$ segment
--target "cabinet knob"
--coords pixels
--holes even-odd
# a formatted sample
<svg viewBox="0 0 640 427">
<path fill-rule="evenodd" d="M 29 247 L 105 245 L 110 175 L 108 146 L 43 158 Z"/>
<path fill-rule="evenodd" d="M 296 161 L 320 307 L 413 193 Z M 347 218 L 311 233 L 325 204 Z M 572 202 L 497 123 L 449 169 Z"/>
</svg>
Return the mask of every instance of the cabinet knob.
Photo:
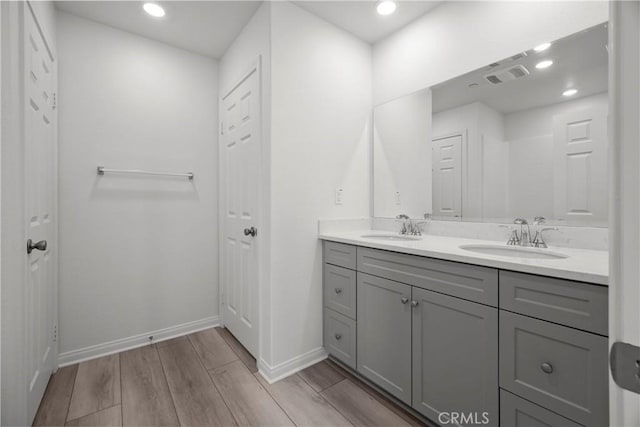
<svg viewBox="0 0 640 427">
<path fill-rule="evenodd" d="M 415 300 L 412 300 L 411 302 L 411 306 L 413 307 L 417 307 L 419 304 L 419 302 Z"/>
<path fill-rule="evenodd" d="M 409 301 L 407 297 L 402 297 L 401 299 L 401 303 L 404 304 L 405 304 Z"/>
<path fill-rule="evenodd" d="M 342 289 L 340 288 L 335 288 L 334 290 L 336 294 L 340 294 L 342 291 Z"/>
<path fill-rule="evenodd" d="M 553 372 L 553 366 L 549 363 L 547 362 L 545 362 L 541 364 L 541 369 L 544 373 L 549 374 Z"/>
<path fill-rule="evenodd" d="M 342 335 L 337 333 L 334 336 L 336 340 L 340 340 L 342 337 Z"/>
</svg>

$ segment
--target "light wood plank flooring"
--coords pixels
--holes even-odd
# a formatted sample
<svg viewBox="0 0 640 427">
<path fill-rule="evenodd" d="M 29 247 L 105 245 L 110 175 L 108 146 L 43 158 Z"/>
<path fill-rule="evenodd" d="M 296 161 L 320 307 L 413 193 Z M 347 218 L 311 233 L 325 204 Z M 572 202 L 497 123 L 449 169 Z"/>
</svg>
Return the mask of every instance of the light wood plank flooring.
<svg viewBox="0 0 640 427">
<path fill-rule="evenodd" d="M 62 368 L 51 378 L 34 422 L 35 426 L 327 426 L 371 426 L 392 427 L 425 425 L 404 410 L 331 361 L 323 361 L 274 384 L 268 384 L 257 371 L 256 361 L 225 328 L 213 328 L 182 337 Z"/>
</svg>

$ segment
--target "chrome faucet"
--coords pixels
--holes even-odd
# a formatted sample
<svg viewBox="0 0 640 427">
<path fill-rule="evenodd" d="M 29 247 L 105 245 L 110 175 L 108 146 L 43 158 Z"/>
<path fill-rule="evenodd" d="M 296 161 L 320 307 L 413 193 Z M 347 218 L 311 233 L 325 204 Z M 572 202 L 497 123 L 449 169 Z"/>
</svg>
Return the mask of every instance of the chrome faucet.
<svg viewBox="0 0 640 427">
<path fill-rule="evenodd" d="M 520 218 L 516 218 L 512 223 L 519 227 L 519 233 L 517 228 L 511 228 L 511 234 L 509 240 L 507 241 L 507 245 L 512 245 L 541 248 L 546 248 L 548 247 L 543 237 L 543 232 L 548 231 L 559 231 L 558 227 L 539 228 L 536 230 L 533 239 L 531 236 L 531 232 L 529 224 L 526 219 Z M 546 219 L 541 216 L 536 216 L 533 221 L 533 225 L 538 227 L 543 225 L 546 223 Z"/>
<path fill-rule="evenodd" d="M 402 221 L 402 226 L 400 234 L 405 235 L 422 236 L 421 229 L 421 225 L 425 224 L 425 222 L 414 222 L 408 215 L 404 214 L 400 214 L 396 216 L 396 219 Z"/>
<path fill-rule="evenodd" d="M 519 234 L 515 230 L 515 243 L 511 243 L 521 246 L 531 246 L 531 237 L 530 228 L 528 223 L 526 219 L 522 218 L 516 218 L 513 222 L 514 224 L 519 225 Z M 526 227 L 526 231 L 525 229 L 524 225 Z"/>
</svg>

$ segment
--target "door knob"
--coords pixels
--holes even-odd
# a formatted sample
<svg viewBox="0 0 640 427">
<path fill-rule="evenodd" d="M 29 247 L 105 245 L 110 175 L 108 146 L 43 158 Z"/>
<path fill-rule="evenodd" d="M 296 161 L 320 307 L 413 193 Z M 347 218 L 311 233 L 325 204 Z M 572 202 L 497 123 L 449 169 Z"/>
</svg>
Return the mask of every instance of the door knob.
<svg viewBox="0 0 640 427">
<path fill-rule="evenodd" d="M 27 245 L 27 253 L 29 254 L 35 249 L 42 251 L 45 251 L 47 247 L 47 242 L 46 240 L 42 240 L 34 244 L 32 240 L 28 238 Z"/>
<path fill-rule="evenodd" d="M 250 236 L 255 237 L 257 234 L 257 230 L 256 228 L 252 226 L 252 227 L 244 229 L 244 235 L 247 236 L 252 235 Z"/>
<path fill-rule="evenodd" d="M 342 337 L 342 335 L 337 333 L 334 336 L 336 340 L 340 340 Z"/>
<path fill-rule="evenodd" d="M 334 290 L 336 294 L 340 294 L 342 291 L 342 289 L 340 288 L 335 288 L 335 290 Z"/>
<path fill-rule="evenodd" d="M 402 297 L 401 299 L 401 303 L 404 304 L 405 304 L 409 301 L 407 297 Z"/>
<path fill-rule="evenodd" d="M 415 300 L 412 300 L 411 302 L 411 306 L 413 307 L 417 307 L 419 304 L 419 302 Z"/>
</svg>

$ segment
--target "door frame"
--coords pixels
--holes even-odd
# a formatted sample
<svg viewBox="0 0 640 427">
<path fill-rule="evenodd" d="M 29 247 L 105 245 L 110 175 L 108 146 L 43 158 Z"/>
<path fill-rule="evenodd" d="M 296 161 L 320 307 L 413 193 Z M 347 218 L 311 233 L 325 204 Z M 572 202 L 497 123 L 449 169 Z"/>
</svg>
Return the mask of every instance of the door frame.
<svg viewBox="0 0 640 427">
<path fill-rule="evenodd" d="M 611 1 L 609 5 L 609 184 L 610 191 L 609 208 L 609 237 L 610 241 L 609 262 L 610 266 L 609 289 L 609 346 L 618 341 L 640 346 L 640 315 L 637 308 L 640 303 L 640 268 L 637 261 L 640 254 L 640 246 L 636 243 L 640 235 L 640 194 L 638 190 L 640 151 L 638 144 L 640 133 L 638 118 L 640 111 L 640 101 L 638 94 L 640 63 L 640 30 L 640 5 L 636 2 Z M 619 387 L 610 376 L 609 388 L 610 420 L 611 426 L 633 425 L 640 420 L 640 396 Z"/>
<path fill-rule="evenodd" d="M 218 105 L 218 228 L 218 309 L 220 319 L 220 325 L 224 327 L 223 290 L 222 284 L 223 278 L 223 259 L 224 243 L 222 238 L 224 225 L 224 202 L 222 198 L 224 182 L 223 169 L 222 124 L 223 101 L 240 85 L 255 72 L 258 80 L 258 102 L 260 106 L 259 128 L 260 140 L 258 170 L 257 176 L 263 181 L 263 161 L 265 154 L 264 112 L 263 95 L 262 68 L 262 56 L 258 55 L 245 72 L 228 88 L 220 93 Z M 258 281 L 256 285 L 257 296 L 257 316 L 255 320 L 257 324 L 257 349 L 256 360 L 260 362 L 262 351 L 263 332 L 262 325 L 262 315 L 263 277 L 263 273 L 266 266 L 264 256 L 267 245 L 267 222 L 264 218 L 266 210 L 264 206 L 265 200 L 265 185 L 258 183 L 259 200 L 257 205 L 258 215 L 257 226 L 260 238 L 254 240 L 256 248 L 258 260 L 256 268 Z"/>
<path fill-rule="evenodd" d="M 2 93 L 0 151 L 0 218 L 2 225 L 0 236 L 0 292 L 2 296 L 0 310 L 2 328 L 1 332 L 0 359 L 2 366 L 0 377 L 1 396 L 0 409 L 0 424 L 5 425 L 30 425 L 32 420 L 27 420 L 28 412 L 26 373 L 23 352 L 27 345 L 25 334 L 26 320 L 25 304 L 27 271 L 28 265 L 25 248 L 26 238 L 26 200 L 25 135 L 26 123 L 25 106 L 26 80 L 24 76 L 26 57 L 24 49 L 27 14 L 33 14 L 35 20 L 46 39 L 50 36 L 41 25 L 37 11 L 29 1 L 21 2 L 0 2 L 2 25 L 0 54 L 2 61 L 0 92 Z M 53 325 L 57 330 L 58 318 L 58 268 L 57 245 L 58 234 L 57 175 L 57 111 L 52 118 L 54 129 L 54 182 L 53 209 L 54 217 L 52 245 L 53 267 Z M 53 67 L 55 92 L 57 93 L 57 56 L 48 39 L 47 46 L 54 58 Z M 54 372 L 58 365 L 58 339 L 52 345 Z"/>
</svg>

